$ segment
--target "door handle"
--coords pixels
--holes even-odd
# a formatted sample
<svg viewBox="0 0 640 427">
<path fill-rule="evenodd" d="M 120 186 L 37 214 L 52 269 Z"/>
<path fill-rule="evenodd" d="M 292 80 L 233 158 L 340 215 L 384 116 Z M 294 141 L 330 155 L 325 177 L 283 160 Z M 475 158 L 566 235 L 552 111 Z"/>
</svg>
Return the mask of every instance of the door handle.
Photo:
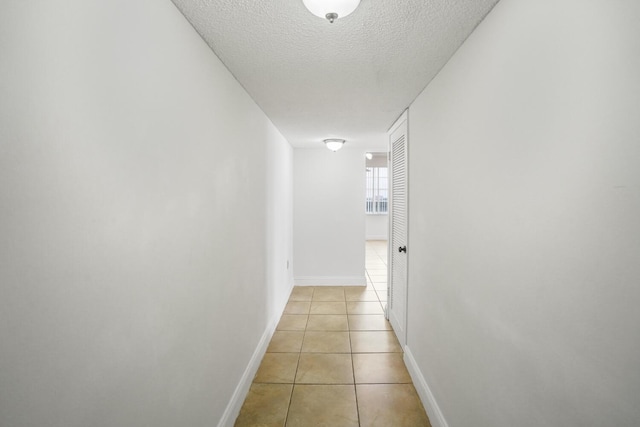
<svg viewBox="0 0 640 427">
<path fill-rule="evenodd" d="M 404 247 L 399 247 L 398 250 L 400 252 L 404 252 L 406 253 L 407 251 L 406 246 L 402 246 Z"/>
</svg>

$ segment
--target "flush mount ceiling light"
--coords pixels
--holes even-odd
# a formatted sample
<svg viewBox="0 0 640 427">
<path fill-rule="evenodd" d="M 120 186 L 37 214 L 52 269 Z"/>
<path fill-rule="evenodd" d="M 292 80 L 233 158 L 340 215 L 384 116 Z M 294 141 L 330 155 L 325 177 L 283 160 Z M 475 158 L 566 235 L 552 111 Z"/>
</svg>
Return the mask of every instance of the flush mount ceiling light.
<svg viewBox="0 0 640 427">
<path fill-rule="evenodd" d="M 325 139 L 324 142 L 327 148 L 334 152 L 338 151 L 342 148 L 346 140 L 342 139 Z"/>
<path fill-rule="evenodd" d="M 358 6 L 361 0 L 303 0 L 304 4 L 309 11 L 318 17 L 325 18 L 332 24 L 336 19 L 345 17 L 353 12 Z"/>
<path fill-rule="evenodd" d="M 373 156 L 372 153 L 368 152 L 365 155 L 366 159 L 371 160 L 372 160 Z"/>
</svg>

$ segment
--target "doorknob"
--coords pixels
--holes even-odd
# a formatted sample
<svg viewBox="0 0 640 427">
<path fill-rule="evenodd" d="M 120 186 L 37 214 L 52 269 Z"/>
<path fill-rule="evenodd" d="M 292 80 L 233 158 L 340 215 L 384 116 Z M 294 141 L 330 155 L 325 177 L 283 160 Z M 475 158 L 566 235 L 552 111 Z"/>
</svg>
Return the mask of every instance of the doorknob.
<svg viewBox="0 0 640 427">
<path fill-rule="evenodd" d="M 405 252 L 406 254 L 407 248 L 406 250 L 406 246 L 402 246 L 404 247 L 399 247 L 398 250 L 400 252 Z"/>
</svg>

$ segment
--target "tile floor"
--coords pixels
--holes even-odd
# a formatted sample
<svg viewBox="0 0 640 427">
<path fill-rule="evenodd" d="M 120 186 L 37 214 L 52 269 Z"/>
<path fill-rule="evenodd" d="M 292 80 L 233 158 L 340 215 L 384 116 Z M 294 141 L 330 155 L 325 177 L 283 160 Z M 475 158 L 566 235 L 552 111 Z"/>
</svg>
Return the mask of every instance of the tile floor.
<svg viewBox="0 0 640 427">
<path fill-rule="evenodd" d="M 302 427 L 312 426 L 353 427 L 385 426 L 412 427 L 431 426 L 404 364 L 402 350 L 389 324 L 384 317 L 383 307 L 386 300 L 386 241 L 369 241 L 367 245 L 366 259 L 367 287 L 295 287 L 267 350 L 236 422 L 235 427 L 255 426 Z"/>
</svg>

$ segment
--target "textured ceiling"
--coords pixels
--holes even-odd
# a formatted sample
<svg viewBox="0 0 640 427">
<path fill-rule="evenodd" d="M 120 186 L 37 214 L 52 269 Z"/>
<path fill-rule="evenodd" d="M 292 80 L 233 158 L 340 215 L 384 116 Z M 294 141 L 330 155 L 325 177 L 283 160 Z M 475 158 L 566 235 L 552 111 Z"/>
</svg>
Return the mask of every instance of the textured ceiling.
<svg viewBox="0 0 640 427">
<path fill-rule="evenodd" d="M 363 0 L 356 11 L 332 24 L 309 13 L 300 0 L 172 0 L 232 73 L 289 141 L 295 147 L 319 147 L 323 139 L 332 137 L 345 138 L 350 146 L 370 148 L 380 145 L 388 128 L 437 73 L 498 0 Z"/>
</svg>

